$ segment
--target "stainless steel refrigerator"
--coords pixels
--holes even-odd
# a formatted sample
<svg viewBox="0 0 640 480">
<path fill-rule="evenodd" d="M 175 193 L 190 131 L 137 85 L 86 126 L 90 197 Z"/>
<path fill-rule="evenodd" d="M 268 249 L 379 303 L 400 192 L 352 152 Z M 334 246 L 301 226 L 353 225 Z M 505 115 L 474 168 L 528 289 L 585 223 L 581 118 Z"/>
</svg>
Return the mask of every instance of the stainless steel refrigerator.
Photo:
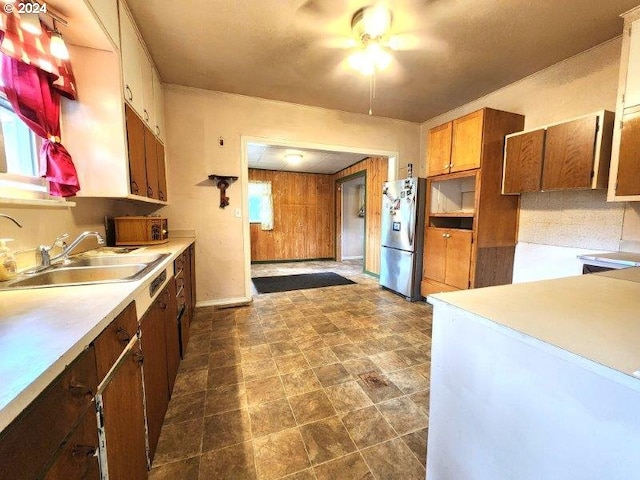
<svg viewBox="0 0 640 480">
<path fill-rule="evenodd" d="M 422 274 L 422 262 L 426 190 L 426 180 L 421 178 L 409 178 L 390 182 L 385 182 L 383 188 L 383 201 L 381 217 L 381 256 L 380 285 L 404 296 L 410 301 L 420 300 L 420 285 Z"/>
</svg>

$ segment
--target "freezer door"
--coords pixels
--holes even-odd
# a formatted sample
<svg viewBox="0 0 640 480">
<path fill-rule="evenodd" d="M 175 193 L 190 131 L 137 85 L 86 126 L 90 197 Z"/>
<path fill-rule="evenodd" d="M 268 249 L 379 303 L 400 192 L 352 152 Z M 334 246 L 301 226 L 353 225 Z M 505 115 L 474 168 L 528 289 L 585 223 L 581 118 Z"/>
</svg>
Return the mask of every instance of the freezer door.
<svg viewBox="0 0 640 480">
<path fill-rule="evenodd" d="M 414 257 L 415 253 L 390 248 L 382 247 L 381 254 L 380 285 L 399 293 L 407 297 L 413 297 Z"/>
<path fill-rule="evenodd" d="M 411 178 L 392 182 L 386 182 L 383 187 L 383 201 L 381 219 L 381 229 L 382 233 L 381 244 L 387 247 L 410 251 L 415 251 L 416 235 L 416 216 L 418 209 L 418 178 Z"/>
</svg>

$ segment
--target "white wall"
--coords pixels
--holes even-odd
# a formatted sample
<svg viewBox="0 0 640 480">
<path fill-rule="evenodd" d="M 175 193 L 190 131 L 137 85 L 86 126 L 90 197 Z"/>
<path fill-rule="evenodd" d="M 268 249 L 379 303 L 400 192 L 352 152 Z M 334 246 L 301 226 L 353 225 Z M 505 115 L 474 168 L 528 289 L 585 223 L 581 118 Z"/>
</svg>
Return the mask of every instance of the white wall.
<svg viewBox="0 0 640 480">
<path fill-rule="evenodd" d="M 364 252 L 364 217 L 358 217 L 358 213 L 360 206 L 360 189 L 364 187 L 364 178 L 355 178 L 341 184 L 342 199 L 342 240 L 341 251 L 342 259 L 346 259 L 363 258 Z"/>
<path fill-rule="evenodd" d="M 421 157 L 425 159 L 428 129 L 483 107 L 488 107 L 525 114 L 525 130 L 605 109 L 615 111 L 621 41 L 618 37 L 444 114 L 429 120 L 421 125 Z M 573 274 L 574 269 L 565 267 L 574 263 L 576 249 L 587 249 L 603 251 L 615 251 L 619 249 L 626 211 L 636 212 L 631 204 L 617 203 L 607 203 L 604 191 L 567 191 L 548 193 L 536 193 L 521 195 L 518 241 L 542 245 L 536 251 L 539 258 L 545 258 L 544 251 L 547 245 L 560 248 L 550 248 L 548 254 L 561 259 L 558 263 L 549 261 L 540 268 L 548 271 L 549 278 Z M 514 267 L 514 278 L 525 278 L 528 274 L 522 269 L 528 269 L 536 259 L 522 254 L 531 249 L 520 249 Z M 624 229 L 627 240 L 640 240 L 640 221 L 638 227 Z M 420 162 L 420 174 L 425 175 L 426 161 Z"/>
<path fill-rule="evenodd" d="M 168 216 L 173 229 L 195 229 L 198 239 L 196 244 L 197 266 L 197 299 L 200 304 L 226 304 L 247 300 L 250 294 L 249 245 L 249 229 L 246 220 L 246 193 L 247 168 L 243 153 L 243 141 L 261 139 L 268 143 L 299 143 L 331 146 L 338 150 L 348 151 L 352 149 L 397 153 L 399 171 L 406 163 L 418 160 L 420 128 L 417 124 L 337 111 L 177 86 L 167 86 L 164 91 L 167 140 L 168 188 L 171 205 L 161 211 Z M 231 205 L 225 209 L 219 209 L 219 192 L 206 177 L 213 173 L 241 177 L 227 190 Z M 219 136 L 225 139 L 224 148 L 218 145 Z M 235 216 L 235 209 L 240 209 L 243 219 Z"/>
</svg>

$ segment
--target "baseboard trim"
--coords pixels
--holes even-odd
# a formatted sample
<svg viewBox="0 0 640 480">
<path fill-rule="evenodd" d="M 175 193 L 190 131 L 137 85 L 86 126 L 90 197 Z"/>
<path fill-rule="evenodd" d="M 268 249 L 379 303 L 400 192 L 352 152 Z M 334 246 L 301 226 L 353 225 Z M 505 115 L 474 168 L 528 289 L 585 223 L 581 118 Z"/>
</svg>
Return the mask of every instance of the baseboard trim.
<svg viewBox="0 0 640 480">
<path fill-rule="evenodd" d="M 211 300 L 201 301 L 196 303 L 196 308 L 203 307 L 208 307 L 212 306 L 217 307 L 224 307 L 222 308 L 246 305 L 252 302 L 252 298 L 244 297 L 230 297 L 232 298 L 227 298 Z"/>
<path fill-rule="evenodd" d="M 363 256 L 346 256 L 341 258 L 343 259 L 341 260 L 362 260 L 363 258 Z"/>
</svg>

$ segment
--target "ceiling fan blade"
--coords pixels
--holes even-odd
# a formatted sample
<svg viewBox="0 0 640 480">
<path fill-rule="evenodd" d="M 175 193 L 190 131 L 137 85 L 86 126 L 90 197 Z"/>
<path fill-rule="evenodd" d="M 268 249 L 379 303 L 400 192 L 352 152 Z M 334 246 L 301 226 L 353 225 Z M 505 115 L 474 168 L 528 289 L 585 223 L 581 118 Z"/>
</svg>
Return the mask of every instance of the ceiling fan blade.
<svg viewBox="0 0 640 480">
<path fill-rule="evenodd" d="M 444 52 L 448 50 L 448 44 L 444 41 L 433 36 L 425 32 L 419 32 L 407 33 L 409 32 L 392 35 L 388 41 L 388 45 L 391 50 L 397 51 L 428 50 L 434 52 Z"/>
</svg>

